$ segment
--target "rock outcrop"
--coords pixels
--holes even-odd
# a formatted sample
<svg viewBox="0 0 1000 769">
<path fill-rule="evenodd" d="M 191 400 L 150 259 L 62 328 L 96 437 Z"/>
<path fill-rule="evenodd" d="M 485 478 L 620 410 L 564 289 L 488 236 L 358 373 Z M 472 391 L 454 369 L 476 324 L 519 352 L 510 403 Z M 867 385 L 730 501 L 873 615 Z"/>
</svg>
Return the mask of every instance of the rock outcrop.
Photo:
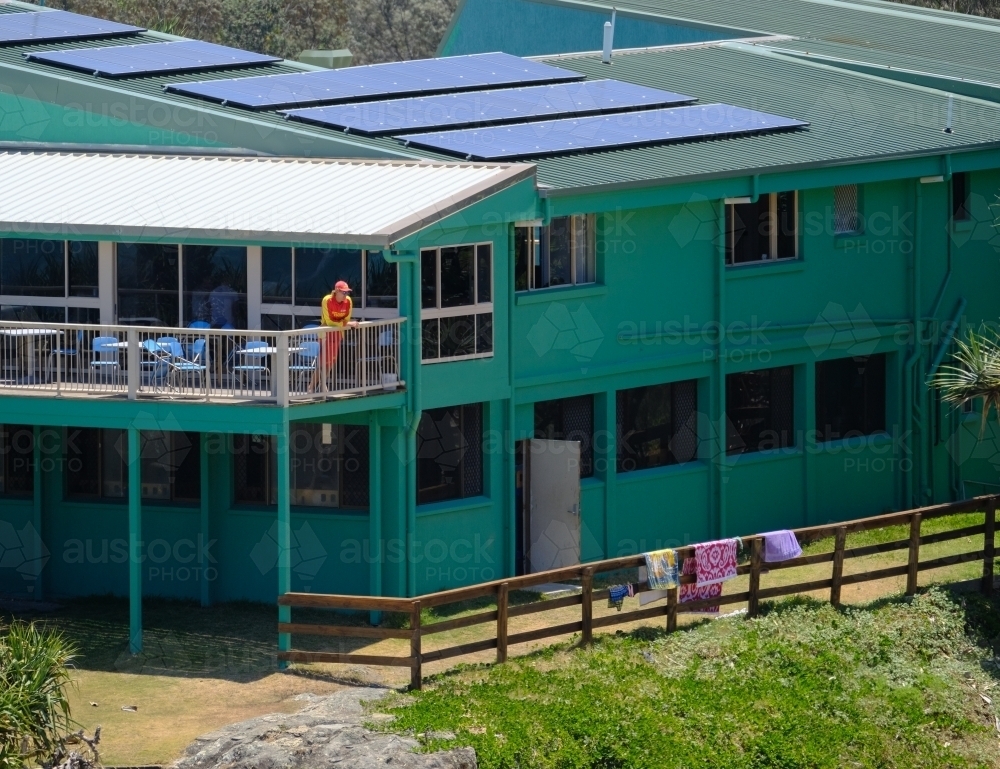
<svg viewBox="0 0 1000 769">
<path fill-rule="evenodd" d="M 435 753 L 416 753 L 417 741 L 409 736 L 371 731 L 362 725 L 366 719 L 361 703 L 384 696 L 385 690 L 352 687 L 324 697 L 302 695 L 309 704 L 301 711 L 290 714 L 270 714 L 227 726 L 198 738 L 173 765 L 173 769 L 368 769 L 391 767 L 403 769 L 477 769 L 477 760 L 473 748 L 464 748 Z"/>
</svg>

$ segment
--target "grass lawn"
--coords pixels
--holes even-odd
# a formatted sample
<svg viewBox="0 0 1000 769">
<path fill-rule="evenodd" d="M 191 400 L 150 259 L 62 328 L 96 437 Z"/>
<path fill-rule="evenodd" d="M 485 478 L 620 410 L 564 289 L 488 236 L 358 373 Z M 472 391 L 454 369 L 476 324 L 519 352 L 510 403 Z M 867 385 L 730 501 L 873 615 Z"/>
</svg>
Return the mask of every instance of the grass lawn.
<svg viewBox="0 0 1000 769">
<path fill-rule="evenodd" d="M 767 606 L 762 617 L 706 620 L 672 635 L 650 628 L 600 637 L 588 650 L 566 644 L 541 650 L 499 666 L 465 666 L 437 677 L 420 693 L 396 696 L 388 710 L 397 717 L 391 728 L 414 730 L 429 749 L 473 745 L 483 769 L 543 769 L 707 767 L 933 767 L 1000 766 L 1000 735 L 996 726 L 1000 640 L 1000 600 L 991 603 L 974 593 L 959 595 L 934 587 L 911 600 L 899 596 L 839 610 L 816 600 L 798 598 Z"/>
</svg>

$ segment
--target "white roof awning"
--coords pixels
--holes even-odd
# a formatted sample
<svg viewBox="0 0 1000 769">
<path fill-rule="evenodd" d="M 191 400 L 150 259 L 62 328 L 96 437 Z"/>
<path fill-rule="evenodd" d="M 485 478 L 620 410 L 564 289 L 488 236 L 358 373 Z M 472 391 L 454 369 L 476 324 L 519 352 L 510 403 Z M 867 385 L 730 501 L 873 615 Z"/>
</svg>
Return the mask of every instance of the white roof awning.
<svg viewBox="0 0 1000 769">
<path fill-rule="evenodd" d="M 84 237 L 242 241 L 351 244 L 386 247 L 492 194 L 535 175 L 531 164 L 506 164 L 149 154 L 0 151 L 0 174 L 5 192 L 0 198 L 0 233 L 69 239 Z"/>
</svg>

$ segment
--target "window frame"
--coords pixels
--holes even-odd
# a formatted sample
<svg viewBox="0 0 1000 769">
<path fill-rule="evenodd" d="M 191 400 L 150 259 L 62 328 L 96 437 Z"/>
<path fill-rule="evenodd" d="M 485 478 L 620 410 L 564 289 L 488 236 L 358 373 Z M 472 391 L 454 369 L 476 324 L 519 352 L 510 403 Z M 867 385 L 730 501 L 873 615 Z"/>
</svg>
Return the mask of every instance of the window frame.
<svg viewBox="0 0 1000 769">
<path fill-rule="evenodd" d="M 422 261 L 424 253 L 435 252 L 435 307 L 420 307 L 421 363 L 426 365 L 476 359 L 491 358 L 495 356 L 495 327 L 492 323 L 495 303 L 495 250 L 493 241 L 486 240 L 482 241 L 443 245 L 430 248 L 421 248 L 418 253 L 418 259 Z M 478 319 L 480 315 L 489 315 L 491 319 L 491 333 L 493 337 L 490 350 L 486 352 L 444 357 L 440 355 L 441 347 L 440 322 L 438 337 L 438 358 L 425 358 L 423 354 L 423 329 L 425 321 L 466 316 L 473 316 L 476 329 L 474 335 L 478 341 Z M 473 303 L 454 307 L 442 307 L 441 296 L 442 285 L 441 274 L 441 250 L 449 248 L 461 248 L 470 246 L 473 250 L 473 270 L 474 274 L 472 290 Z M 490 302 L 480 302 L 478 249 L 482 246 L 488 246 L 490 250 Z M 423 295 L 423 281 L 422 270 L 417 269 L 421 276 L 421 298 Z"/>
<path fill-rule="evenodd" d="M 541 259 L 542 236 L 549 241 L 551 225 L 543 225 L 535 223 L 515 224 L 515 244 L 518 229 L 528 230 L 527 243 L 528 256 L 527 273 L 527 289 L 515 289 L 515 293 L 567 289 L 580 286 L 589 286 L 598 284 L 597 267 L 597 214 L 591 212 L 585 214 L 571 214 L 564 217 L 552 217 L 568 219 L 571 242 L 571 279 L 569 283 L 553 286 L 535 286 L 535 275 L 534 258 L 537 253 Z M 594 274 L 593 280 L 582 281 L 578 279 L 577 259 L 575 257 L 575 220 L 580 218 L 586 219 L 588 238 L 587 248 L 592 261 Z M 551 246 L 545 250 L 547 258 L 551 258 Z"/>
<path fill-rule="evenodd" d="M 737 457 L 750 454 L 772 453 L 789 450 L 797 450 L 798 444 L 796 432 L 796 390 L 797 380 L 795 365 L 787 365 L 754 369 L 726 374 L 724 403 L 726 420 L 725 453 L 726 457 Z M 788 429 L 788 442 L 769 448 L 761 448 L 759 440 L 756 446 L 747 445 L 735 428 L 735 423 L 731 416 L 733 412 L 730 403 L 730 382 L 732 378 L 769 371 L 769 387 L 768 418 L 772 424 L 766 430 L 773 432 L 774 390 L 774 372 L 789 370 L 789 394 L 790 400 L 789 409 L 790 421 Z M 730 428 L 735 436 L 739 437 L 743 445 L 743 449 L 730 449 Z"/>
<path fill-rule="evenodd" d="M 576 435 L 575 431 L 566 431 L 566 408 L 568 401 L 587 400 L 589 407 L 589 433 L 586 437 L 586 445 L 581 440 L 580 478 L 586 478 L 595 477 L 595 430 L 596 400 L 594 394 L 583 395 L 538 401 L 533 404 L 533 438 L 539 440 L 557 440 L 568 441 L 577 439 L 568 436 Z M 541 433 L 539 429 L 539 406 L 543 408 L 547 405 L 558 409 L 561 429 L 554 432 L 563 437 L 553 437 Z"/>
<path fill-rule="evenodd" d="M 0 423 L 0 448 L 4 449 L 0 455 L 0 499 L 13 500 L 34 500 L 34 476 L 36 469 L 34 465 L 34 428 L 30 425 L 5 423 Z M 10 461 L 15 455 L 14 448 L 11 444 L 14 434 L 25 434 L 31 435 L 30 452 L 28 460 L 28 473 L 30 484 L 30 489 L 26 491 L 9 491 L 8 487 L 11 474 Z"/>
<path fill-rule="evenodd" d="M 888 414 L 888 387 L 887 376 L 888 366 L 887 353 L 874 353 L 864 357 L 867 374 L 871 369 L 867 368 L 873 358 L 880 358 L 882 384 L 881 403 L 881 427 L 875 428 L 866 427 L 860 430 L 848 429 L 844 435 L 828 436 L 824 433 L 828 426 L 832 429 L 833 425 L 824 425 L 820 415 L 827 412 L 821 396 L 825 394 L 828 385 L 822 381 L 824 369 L 828 370 L 833 365 L 847 366 L 849 361 L 857 366 L 862 365 L 858 359 L 850 356 L 823 360 L 816 363 L 815 380 L 815 415 L 814 423 L 817 443 L 830 443 L 858 437 L 868 437 L 887 434 Z M 866 396 L 870 384 L 865 382 Z M 865 406 L 866 416 L 869 405 L 866 401 Z M 843 397 L 834 400 L 842 402 Z M 935 409 L 940 413 L 940 408 Z"/>
<path fill-rule="evenodd" d="M 800 259 L 801 247 L 801 233 L 799 223 L 800 202 L 798 190 L 787 190 L 779 192 L 761 193 L 760 197 L 768 196 L 768 214 L 770 222 L 769 233 L 769 258 L 739 262 L 735 261 L 736 250 L 735 232 L 735 206 L 750 204 L 748 199 L 726 199 L 725 204 L 725 250 L 724 263 L 726 268 L 735 268 L 792 261 Z M 792 241 L 794 245 L 794 254 L 790 256 L 778 256 L 779 231 L 778 198 L 780 194 L 791 194 L 795 213 L 794 221 L 795 227 Z"/>
<path fill-rule="evenodd" d="M 971 195 L 971 176 L 970 172 L 952 172 L 951 183 L 949 192 L 951 199 L 951 219 L 953 223 L 964 222 L 968 222 L 972 220 L 972 215 L 968 205 Z M 960 202 L 956 193 L 956 182 L 960 182 L 959 185 L 964 195 Z"/>
<path fill-rule="evenodd" d="M 616 424 L 615 474 L 621 475 L 644 470 L 652 470 L 691 463 L 699 459 L 699 438 L 697 420 L 695 430 L 693 455 L 681 461 L 669 445 L 680 433 L 680 429 L 687 425 L 687 420 L 679 424 L 676 413 L 678 386 L 684 386 L 692 388 L 694 392 L 694 401 L 691 415 L 698 415 L 698 379 L 688 379 L 622 389 L 615 392 Z M 634 423 L 634 413 L 632 420 L 627 419 L 627 403 L 623 403 L 623 398 L 638 391 L 668 387 L 669 407 L 669 422 L 657 429 L 665 428 L 669 436 L 664 452 L 668 461 L 627 468 L 623 465 L 629 460 L 636 462 L 634 455 L 623 453 L 623 446 L 627 445 L 628 437 L 641 431 L 633 427 L 626 432 L 626 422 Z"/>
<path fill-rule="evenodd" d="M 464 442 L 466 432 L 465 427 L 466 409 L 478 409 L 479 440 L 478 460 L 480 464 L 479 473 L 479 489 L 466 493 L 466 460 L 470 447 L 465 447 L 455 468 L 458 477 L 457 484 L 459 488 L 458 496 L 421 501 L 421 476 L 419 462 L 427 458 L 419 458 L 415 474 L 415 492 L 417 505 L 445 504 L 483 496 L 488 486 L 486 476 L 488 464 L 486 460 L 487 453 L 483 445 L 487 429 L 485 424 L 488 416 L 484 403 L 478 402 L 423 410 L 421 417 L 421 425 L 424 418 L 433 419 L 432 412 L 446 412 L 450 409 L 457 409 L 459 417 L 458 431 Z M 419 455 L 423 440 L 420 434 L 420 425 L 418 425 L 417 436 L 417 454 Z"/>
<path fill-rule="evenodd" d="M 353 287 L 352 299 L 353 304 L 352 316 L 356 319 L 375 320 L 400 318 L 399 295 L 400 271 L 397 265 L 396 274 L 396 294 L 397 300 L 395 308 L 367 308 L 368 261 L 369 253 L 385 253 L 385 250 L 371 249 L 358 249 L 362 251 L 361 274 L 361 286 Z M 291 302 L 268 303 L 260 302 L 260 318 L 270 315 L 292 317 L 291 328 L 300 327 L 297 322 L 307 323 L 318 322 L 320 315 L 319 305 L 296 305 L 296 246 L 285 246 L 291 250 Z M 263 265 L 263 249 L 271 246 L 263 246 L 261 252 L 261 259 Z M 263 298 L 263 285 L 260 293 Z"/>
<path fill-rule="evenodd" d="M 101 305 L 100 292 L 101 285 L 98 285 L 98 296 L 90 297 L 70 294 L 70 243 L 80 242 L 99 244 L 94 240 L 62 240 L 63 246 L 63 296 L 39 296 L 27 294 L 12 294 L 0 293 L 0 311 L 16 308 L 57 308 L 63 310 L 63 320 L 50 322 L 69 323 L 70 309 L 88 309 L 99 313 Z M 5 237 L 0 240 L 38 240 L 31 238 L 21 238 Z M 60 240 L 57 238 L 45 238 L 41 240 Z"/>
</svg>

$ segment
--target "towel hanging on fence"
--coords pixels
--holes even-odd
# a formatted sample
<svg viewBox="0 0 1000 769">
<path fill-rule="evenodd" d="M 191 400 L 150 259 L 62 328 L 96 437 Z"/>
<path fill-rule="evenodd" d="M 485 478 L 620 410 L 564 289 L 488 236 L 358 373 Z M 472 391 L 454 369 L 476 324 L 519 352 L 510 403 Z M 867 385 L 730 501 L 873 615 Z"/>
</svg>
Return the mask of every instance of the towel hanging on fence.
<svg viewBox="0 0 1000 769">
<path fill-rule="evenodd" d="M 679 603 L 683 604 L 689 602 L 719 598 L 722 593 L 722 581 L 717 581 L 709 584 L 693 583 L 680 584 Z M 697 576 L 697 567 L 696 558 L 689 557 L 684 559 L 681 574 L 686 576 L 691 575 Z M 691 613 L 710 614 L 719 614 L 719 605 L 697 609 L 686 610 L 679 606 L 679 611 L 687 611 Z"/>
<path fill-rule="evenodd" d="M 615 608 L 620 612 L 622 609 L 624 600 L 632 594 L 631 585 L 619 585 L 612 585 L 609 590 L 608 607 Z"/>
<path fill-rule="evenodd" d="M 734 578 L 737 574 L 737 548 L 740 541 L 734 538 L 705 543 L 695 544 L 695 566 L 698 586 L 703 586 L 721 582 Z"/>
<path fill-rule="evenodd" d="M 789 530 L 779 530 L 762 534 L 765 546 L 764 561 L 770 563 L 779 562 L 799 557 L 803 553 L 794 533 Z"/>
<path fill-rule="evenodd" d="M 676 552 L 672 549 L 664 549 L 656 551 L 644 553 L 649 588 L 653 590 L 664 590 L 678 587 L 678 576 Z"/>
</svg>

